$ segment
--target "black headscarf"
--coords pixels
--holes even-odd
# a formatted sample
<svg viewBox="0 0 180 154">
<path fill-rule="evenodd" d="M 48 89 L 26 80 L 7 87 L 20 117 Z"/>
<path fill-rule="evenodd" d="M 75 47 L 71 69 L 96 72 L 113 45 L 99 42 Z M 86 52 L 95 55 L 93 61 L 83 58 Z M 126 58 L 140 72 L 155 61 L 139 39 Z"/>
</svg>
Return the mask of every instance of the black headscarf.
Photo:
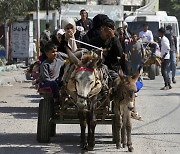
<svg viewBox="0 0 180 154">
<path fill-rule="evenodd" d="M 105 19 L 102 24 L 104 26 L 106 26 L 114 30 L 115 28 L 115 24 L 113 20 L 109 19 Z"/>
<path fill-rule="evenodd" d="M 103 25 L 104 21 L 109 19 L 109 17 L 107 15 L 103 14 L 100 14 L 96 15 L 93 19 L 93 27 L 94 29 L 98 29 Z"/>
<path fill-rule="evenodd" d="M 100 14 L 96 15 L 93 19 L 93 27 L 90 31 L 89 30 L 87 34 L 83 39 L 83 41 L 88 43 L 90 39 L 91 40 L 94 36 L 95 37 L 100 35 L 100 28 L 104 23 L 104 21 L 109 21 L 110 20 L 108 16 L 104 14 Z"/>
</svg>

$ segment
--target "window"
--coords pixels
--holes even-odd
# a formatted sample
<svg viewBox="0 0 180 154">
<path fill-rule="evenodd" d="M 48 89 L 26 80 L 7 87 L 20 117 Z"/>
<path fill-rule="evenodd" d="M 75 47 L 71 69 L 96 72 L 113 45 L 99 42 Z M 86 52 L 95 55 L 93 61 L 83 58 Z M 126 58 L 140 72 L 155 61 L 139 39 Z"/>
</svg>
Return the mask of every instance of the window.
<svg viewBox="0 0 180 154">
<path fill-rule="evenodd" d="M 136 33 L 138 35 L 140 31 L 144 30 L 143 29 L 143 26 L 144 22 L 129 22 L 128 25 L 128 29 L 129 29 L 131 33 Z M 159 23 L 157 22 L 145 22 L 148 23 L 148 29 L 152 31 L 154 37 L 157 37 L 158 36 L 158 32 L 157 34 L 159 27 Z"/>
</svg>

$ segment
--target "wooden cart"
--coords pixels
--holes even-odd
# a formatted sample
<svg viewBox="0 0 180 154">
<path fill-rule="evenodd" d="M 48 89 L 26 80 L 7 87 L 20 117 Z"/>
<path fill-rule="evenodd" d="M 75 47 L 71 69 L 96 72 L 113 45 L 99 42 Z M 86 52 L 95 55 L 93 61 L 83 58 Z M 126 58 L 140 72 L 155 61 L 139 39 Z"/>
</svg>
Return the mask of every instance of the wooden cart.
<svg viewBox="0 0 180 154">
<path fill-rule="evenodd" d="M 161 60 L 160 57 L 159 57 L 154 54 L 152 54 L 151 49 L 148 47 L 146 47 L 145 52 L 145 61 L 143 67 L 143 72 L 148 74 L 148 78 L 149 76 L 150 80 L 154 80 L 155 78 L 156 75 L 157 77 L 160 73 Z"/>
<path fill-rule="evenodd" d="M 57 110 L 54 110 L 53 103 L 53 99 L 49 89 L 44 89 L 39 91 L 41 96 L 44 98 L 40 100 L 38 114 L 37 136 L 37 141 L 41 143 L 46 143 L 50 141 L 50 138 L 56 135 L 56 124 L 79 124 L 78 111 L 78 110 L 75 103 L 72 98 L 68 95 L 61 97 L 66 100 L 62 103 L 61 108 Z M 111 124 L 112 126 L 113 141 L 115 141 L 115 134 L 113 118 L 114 116 L 112 109 L 112 100 L 111 103 L 109 101 L 109 106 L 99 105 L 101 104 L 97 103 L 98 109 L 96 110 L 97 124 Z M 104 100 L 99 100 L 97 101 L 101 102 Z"/>
</svg>

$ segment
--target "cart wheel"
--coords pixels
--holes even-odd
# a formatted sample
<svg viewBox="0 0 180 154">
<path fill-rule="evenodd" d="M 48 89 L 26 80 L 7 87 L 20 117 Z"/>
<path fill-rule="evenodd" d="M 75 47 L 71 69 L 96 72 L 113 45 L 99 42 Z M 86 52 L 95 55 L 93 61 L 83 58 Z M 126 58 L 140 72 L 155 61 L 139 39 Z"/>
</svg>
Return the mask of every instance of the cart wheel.
<svg viewBox="0 0 180 154">
<path fill-rule="evenodd" d="M 52 111 L 53 103 L 53 99 L 51 98 L 44 98 L 44 99 L 40 101 L 38 114 L 38 118 L 37 133 L 37 141 L 41 143 L 46 143 L 50 141 L 51 131 L 52 126 L 51 121 L 52 116 L 53 112 L 52 113 L 53 109 Z"/>
<path fill-rule="evenodd" d="M 51 123 L 51 135 L 50 133 L 51 137 L 57 136 L 56 135 L 56 123 L 52 122 Z M 55 113 L 53 106 L 52 109 L 52 119 L 55 119 L 55 114 L 54 111 Z"/>
<path fill-rule="evenodd" d="M 160 67 L 156 65 L 156 76 L 159 76 L 160 74 Z"/>
<path fill-rule="evenodd" d="M 116 143 L 116 133 L 115 120 L 115 116 L 113 116 L 112 119 L 112 139 L 113 143 Z"/>
<path fill-rule="evenodd" d="M 150 80 L 154 80 L 156 75 L 156 64 L 153 64 L 149 67 L 148 76 L 150 79 Z"/>
<path fill-rule="evenodd" d="M 51 137 L 57 136 L 56 135 L 56 125 L 57 124 L 53 123 L 51 125 Z"/>
</svg>

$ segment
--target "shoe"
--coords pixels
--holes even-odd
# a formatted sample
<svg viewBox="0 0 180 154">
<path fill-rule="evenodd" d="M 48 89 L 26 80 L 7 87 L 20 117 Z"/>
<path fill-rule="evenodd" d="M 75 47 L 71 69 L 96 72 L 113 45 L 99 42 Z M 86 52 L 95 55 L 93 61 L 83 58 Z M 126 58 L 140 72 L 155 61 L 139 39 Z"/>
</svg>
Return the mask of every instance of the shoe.
<svg viewBox="0 0 180 154">
<path fill-rule="evenodd" d="M 168 83 L 169 89 L 172 89 L 172 86 L 169 84 Z"/>
<path fill-rule="evenodd" d="M 169 86 L 165 86 L 159 90 L 169 90 L 170 88 Z M 171 87 L 172 88 L 172 87 Z"/>
<path fill-rule="evenodd" d="M 176 81 L 174 77 L 173 76 L 172 81 L 175 85 Z"/>
</svg>

